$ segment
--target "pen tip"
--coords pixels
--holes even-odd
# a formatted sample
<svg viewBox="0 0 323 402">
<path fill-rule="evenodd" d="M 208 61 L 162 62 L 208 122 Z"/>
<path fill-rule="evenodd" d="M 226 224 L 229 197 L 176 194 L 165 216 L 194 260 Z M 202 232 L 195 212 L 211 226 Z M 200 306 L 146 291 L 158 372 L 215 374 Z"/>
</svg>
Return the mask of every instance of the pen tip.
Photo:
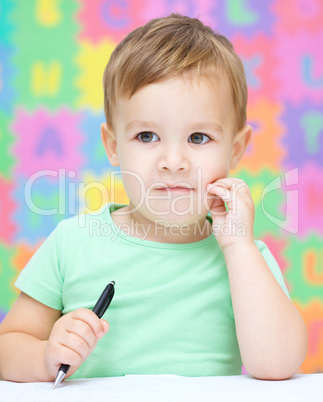
<svg viewBox="0 0 323 402">
<path fill-rule="evenodd" d="M 53 385 L 53 388 L 56 388 L 61 382 L 64 378 L 66 374 L 63 372 L 65 371 L 59 370 L 57 374 L 56 378 Z"/>
<path fill-rule="evenodd" d="M 115 285 L 115 281 L 111 281 L 110 284 L 111 282 L 114 286 Z"/>
</svg>

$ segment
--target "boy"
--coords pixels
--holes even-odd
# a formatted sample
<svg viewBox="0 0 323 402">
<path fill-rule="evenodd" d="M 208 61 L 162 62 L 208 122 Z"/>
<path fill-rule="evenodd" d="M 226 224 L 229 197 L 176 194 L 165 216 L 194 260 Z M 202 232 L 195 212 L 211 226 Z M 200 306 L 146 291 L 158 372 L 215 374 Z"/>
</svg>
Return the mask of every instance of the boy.
<svg viewBox="0 0 323 402">
<path fill-rule="evenodd" d="M 129 199 L 129 205 L 108 204 L 97 213 L 85 215 L 81 226 L 77 217 L 62 221 L 37 251 L 15 283 L 21 293 L 0 327 L 0 377 L 12 381 L 53 381 L 61 363 L 71 365 L 67 378 L 111 376 L 130 374 L 173 374 L 189 376 L 240 375 L 242 363 L 250 374 L 259 379 L 287 379 L 295 373 L 305 357 L 307 348 L 307 331 L 303 320 L 291 301 L 278 265 L 265 244 L 253 238 L 254 206 L 248 186 L 241 180 L 228 177 L 229 170 L 237 166 L 251 139 L 252 129 L 246 122 L 247 87 L 242 63 L 228 40 L 197 20 L 173 14 L 168 17 L 153 20 L 130 33 L 114 50 L 104 74 L 104 83 L 106 123 L 101 124 L 102 141 L 111 165 L 120 166 L 124 186 Z M 116 283 L 116 294 L 106 314 L 109 324 L 91 311 L 102 290 L 113 279 Z"/>
</svg>

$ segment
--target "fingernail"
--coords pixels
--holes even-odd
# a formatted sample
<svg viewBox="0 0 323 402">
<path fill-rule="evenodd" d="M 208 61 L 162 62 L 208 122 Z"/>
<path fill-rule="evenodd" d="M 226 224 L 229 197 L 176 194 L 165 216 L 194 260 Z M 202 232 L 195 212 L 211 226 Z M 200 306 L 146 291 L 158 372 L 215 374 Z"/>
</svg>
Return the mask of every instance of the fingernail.
<svg viewBox="0 0 323 402">
<path fill-rule="evenodd" d="M 102 332 L 101 330 L 98 335 L 98 338 L 101 338 L 104 334 L 103 330 Z"/>
</svg>

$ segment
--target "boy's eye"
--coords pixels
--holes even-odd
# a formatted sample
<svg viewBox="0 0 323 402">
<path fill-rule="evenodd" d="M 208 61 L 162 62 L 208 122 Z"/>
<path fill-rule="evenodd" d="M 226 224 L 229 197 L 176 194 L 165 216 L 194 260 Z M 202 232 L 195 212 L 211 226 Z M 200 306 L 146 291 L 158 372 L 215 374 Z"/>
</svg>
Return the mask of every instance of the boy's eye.
<svg viewBox="0 0 323 402">
<path fill-rule="evenodd" d="M 207 143 L 210 139 L 208 135 L 200 133 L 195 133 L 189 136 L 189 142 L 193 143 L 194 144 L 203 144 Z M 137 135 L 137 138 L 142 142 L 151 143 L 149 142 L 154 142 L 158 140 L 158 136 L 155 133 L 147 131 L 149 132 L 142 132 Z M 155 139 L 154 141 L 154 137 L 155 135 Z"/>
<path fill-rule="evenodd" d="M 210 139 L 210 137 L 205 134 L 199 133 L 195 133 L 191 135 L 190 135 L 189 139 L 192 138 L 192 141 L 188 141 L 196 144 L 203 144 L 209 141 Z M 205 141 L 202 140 L 206 139 L 205 140 Z"/>
<path fill-rule="evenodd" d="M 146 143 L 152 142 L 153 135 L 154 136 L 158 138 L 157 135 L 151 132 L 142 132 L 138 134 L 137 137 L 138 138 L 142 141 L 140 142 L 148 142 Z"/>
</svg>

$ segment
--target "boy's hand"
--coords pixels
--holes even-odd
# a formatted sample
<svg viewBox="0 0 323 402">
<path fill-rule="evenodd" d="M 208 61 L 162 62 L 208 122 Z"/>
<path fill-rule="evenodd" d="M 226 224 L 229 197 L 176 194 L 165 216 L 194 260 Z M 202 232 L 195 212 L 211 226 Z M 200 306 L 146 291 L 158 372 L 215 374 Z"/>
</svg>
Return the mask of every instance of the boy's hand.
<svg viewBox="0 0 323 402">
<path fill-rule="evenodd" d="M 78 309 L 63 316 L 57 320 L 52 329 L 45 351 L 45 369 L 54 379 L 61 364 L 67 364 L 71 366 L 67 374 L 67 377 L 73 374 L 79 367 L 90 355 L 94 349 L 97 343 L 109 330 L 109 324 L 104 320 L 98 318 L 95 313 L 88 309 Z"/>
<path fill-rule="evenodd" d="M 223 252 L 232 245 L 244 243 L 254 243 L 253 231 L 255 212 L 255 208 L 249 187 L 243 180 L 235 178 L 223 178 L 207 185 L 207 191 L 211 194 L 216 195 L 210 210 L 213 222 L 213 232 Z M 228 211 L 226 210 L 225 203 L 227 203 Z"/>
</svg>

